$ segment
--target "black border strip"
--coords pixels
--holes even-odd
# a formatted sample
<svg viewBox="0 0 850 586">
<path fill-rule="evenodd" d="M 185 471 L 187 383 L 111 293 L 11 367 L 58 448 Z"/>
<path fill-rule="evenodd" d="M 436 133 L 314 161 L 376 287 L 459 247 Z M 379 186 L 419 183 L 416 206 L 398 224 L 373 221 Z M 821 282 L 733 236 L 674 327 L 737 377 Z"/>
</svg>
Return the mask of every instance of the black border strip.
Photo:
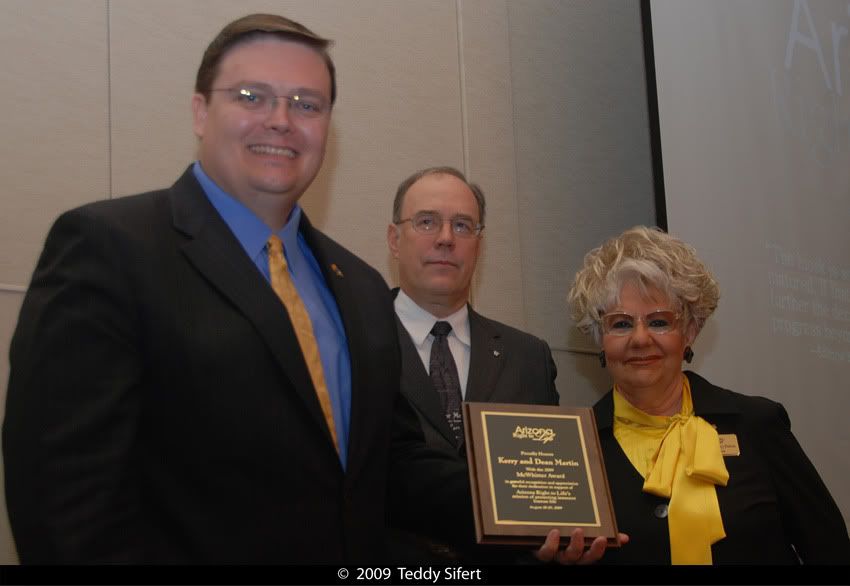
<svg viewBox="0 0 850 586">
<path fill-rule="evenodd" d="M 656 218 L 656 225 L 663 230 L 668 231 L 666 200 L 659 117 L 657 85 L 654 52 L 650 0 L 641 0 L 640 4 L 643 41 L 649 123 L 649 128 L 654 188 L 654 195 Z"/>
<path fill-rule="evenodd" d="M 758 585 L 847 584 L 844 572 L 827 566 L 749 566 L 743 570 L 738 566 L 648 566 L 644 567 L 597 565 L 563 567 L 557 564 L 521 563 L 482 566 L 460 560 L 453 566 L 430 566 L 428 562 L 411 564 L 405 567 L 395 563 L 385 563 L 380 565 L 346 564 L 312 566 L 222 565 L 162 565 L 0 566 L 0 584 L 9 585 L 138 585 L 165 584 L 169 585 L 278 586 L 287 584 L 357 586 L 368 584 L 432 585 L 457 584 L 472 586 L 501 585 L 562 585 L 566 582 L 575 585 L 706 585 L 751 584 Z"/>
</svg>

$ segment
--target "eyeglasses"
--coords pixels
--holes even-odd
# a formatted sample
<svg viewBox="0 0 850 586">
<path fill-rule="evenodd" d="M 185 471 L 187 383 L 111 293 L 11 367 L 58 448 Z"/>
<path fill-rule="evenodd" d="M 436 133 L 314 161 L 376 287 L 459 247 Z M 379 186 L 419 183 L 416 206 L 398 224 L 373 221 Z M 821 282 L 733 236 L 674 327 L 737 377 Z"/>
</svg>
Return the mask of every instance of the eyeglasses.
<svg viewBox="0 0 850 586">
<path fill-rule="evenodd" d="M 468 238 L 479 235 L 484 226 L 475 222 L 470 218 L 466 216 L 455 216 L 446 220 L 436 212 L 418 212 L 410 218 L 400 220 L 394 224 L 399 225 L 406 222 L 410 222 L 414 230 L 420 233 L 430 235 L 438 234 L 441 230 L 444 222 L 448 221 L 455 236 L 464 238 Z"/>
<path fill-rule="evenodd" d="M 648 330 L 654 334 L 666 334 L 677 328 L 680 315 L 670 310 L 657 310 L 642 316 L 636 316 L 622 312 L 607 313 L 601 316 L 603 333 L 616 336 L 625 336 L 633 333 L 638 322 L 642 321 Z"/>
<path fill-rule="evenodd" d="M 287 101 L 288 110 L 291 114 L 300 118 L 311 119 L 320 117 L 328 111 L 328 102 L 320 96 L 299 94 L 280 96 L 274 95 L 270 89 L 266 89 L 254 87 L 234 87 L 232 88 L 220 88 L 212 89 L 213 92 L 228 92 L 232 100 L 247 111 L 262 114 L 267 116 L 277 108 L 279 100 L 283 99 Z"/>
</svg>

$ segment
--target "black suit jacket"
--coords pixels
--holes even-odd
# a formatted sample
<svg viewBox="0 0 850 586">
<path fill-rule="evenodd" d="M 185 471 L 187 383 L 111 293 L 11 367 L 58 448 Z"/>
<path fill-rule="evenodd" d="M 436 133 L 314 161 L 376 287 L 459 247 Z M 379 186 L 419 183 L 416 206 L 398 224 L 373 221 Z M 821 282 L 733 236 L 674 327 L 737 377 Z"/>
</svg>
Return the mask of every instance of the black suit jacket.
<svg viewBox="0 0 850 586">
<path fill-rule="evenodd" d="M 711 547 L 714 564 L 798 564 L 796 552 L 804 563 L 850 563 L 850 543 L 841 513 L 815 469 L 790 431 L 790 421 L 782 405 L 765 398 L 742 395 L 713 385 L 694 373 L 688 371 L 695 413 L 714 425 L 720 434 L 736 434 L 741 456 L 726 456 L 725 461 L 730 476 L 728 485 L 716 489 L 726 536 Z M 670 564 L 668 521 L 659 514 L 669 500 L 642 492 L 643 479 L 629 461 L 613 434 L 613 397 L 610 391 L 594 407 L 619 530 L 630 535 L 630 542 L 620 549 L 607 551 L 601 562 L 628 564 Z"/>
<path fill-rule="evenodd" d="M 501 323 L 482 316 L 469 307 L 470 343 L 470 362 L 465 401 L 558 405 L 559 397 L 554 381 L 558 373 L 548 344 L 541 339 Z M 400 320 L 396 317 L 401 353 L 401 391 L 413 407 L 423 430 L 427 446 L 466 466 L 465 447 L 457 442 L 446 420 L 437 394 L 415 346 Z M 509 562 L 517 558 L 517 549 L 454 547 L 469 541 L 465 536 L 449 535 L 450 545 L 407 532 L 397 531 L 392 533 L 389 551 L 393 560 L 402 563 L 447 563 L 462 557 L 468 561 L 489 562 Z"/>
<path fill-rule="evenodd" d="M 413 415 L 398 395 L 399 355 L 391 296 L 380 274 L 302 219 L 300 228 L 319 264 L 342 315 L 351 359 L 352 388 L 348 467 L 341 467 L 286 310 L 202 191 L 190 169 L 170 189 L 91 204 L 63 214 L 51 229 L 23 305 L 10 350 L 11 370 L 3 435 L 6 491 L 11 525 L 22 562 L 338 563 L 379 559 L 383 550 L 388 462 L 398 492 L 427 505 L 446 495 L 449 504 L 469 489 L 461 469 L 419 450 L 422 438 Z M 421 482 L 417 469 L 427 470 L 436 483 Z"/>
<path fill-rule="evenodd" d="M 464 401 L 558 405 L 559 395 L 554 382 L 558 373 L 548 344 L 539 338 L 483 316 L 468 307 L 470 334 L 470 365 Z M 418 415 L 428 446 L 445 452 L 465 457 L 448 424 L 425 367 L 409 335 L 400 320 L 396 317 L 401 353 L 401 392 L 409 401 Z"/>
</svg>

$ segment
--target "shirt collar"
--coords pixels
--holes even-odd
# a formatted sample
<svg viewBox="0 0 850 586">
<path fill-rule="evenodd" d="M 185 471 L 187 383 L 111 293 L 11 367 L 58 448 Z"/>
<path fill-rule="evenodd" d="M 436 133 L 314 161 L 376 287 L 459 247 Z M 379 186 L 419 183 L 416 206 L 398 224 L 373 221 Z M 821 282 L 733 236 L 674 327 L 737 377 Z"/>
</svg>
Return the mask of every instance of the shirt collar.
<svg viewBox="0 0 850 586">
<path fill-rule="evenodd" d="M 201 185 L 207 197 L 236 237 L 251 259 L 256 259 L 263 253 L 267 240 L 273 232 L 265 223 L 240 201 L 217 185 L 204 171 L 199 161 L 193 164 L 193 173 Z M 300 206 L 295 204 L 286 225 L 277 234 L 282 240 L 287 258 L 297 249 L 298 226 L 302 212 Z"/>
<path fill-rule="evenodd" d="M 414 302 L 403 290 L 399 289 L 395 302 L 395 310 L 410 335 L 412 340 L 417 347 L 423 346 L 434 324 L 438 321 L 448 321 L 452 327 L 452 332 L 458 340 L 468 347 L 471 343 L 469 326 L 468 309 L 466 304 L 449 316 L 442 318 L 438 318 Z"/>
</svg>

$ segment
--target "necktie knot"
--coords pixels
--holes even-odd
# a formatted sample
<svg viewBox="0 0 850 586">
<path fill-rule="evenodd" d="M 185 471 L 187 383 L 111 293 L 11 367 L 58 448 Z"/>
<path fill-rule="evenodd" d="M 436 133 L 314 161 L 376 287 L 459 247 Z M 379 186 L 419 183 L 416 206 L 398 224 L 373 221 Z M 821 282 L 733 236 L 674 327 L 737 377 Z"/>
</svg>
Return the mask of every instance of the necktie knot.
<svg viewBox="0 0 850 586">
<path fill-rule="evenodd" d="M 273 234 L 269 238 L 267 241 L 267 248 L 270 259 L 280 262 L 281 260 L 285 269 L 286 267 L 286 261 L 283 252 L 283 245 L 281 240 L 278 236 Z"/>
<path fill-rule="evenodd" d="M 436 337 L 444 337 L 448 335 L 451 331 L 452 327 L 450 323 L 445 321 L 437 321 L 432 328 L 430 333 Z"/>
</svg>

